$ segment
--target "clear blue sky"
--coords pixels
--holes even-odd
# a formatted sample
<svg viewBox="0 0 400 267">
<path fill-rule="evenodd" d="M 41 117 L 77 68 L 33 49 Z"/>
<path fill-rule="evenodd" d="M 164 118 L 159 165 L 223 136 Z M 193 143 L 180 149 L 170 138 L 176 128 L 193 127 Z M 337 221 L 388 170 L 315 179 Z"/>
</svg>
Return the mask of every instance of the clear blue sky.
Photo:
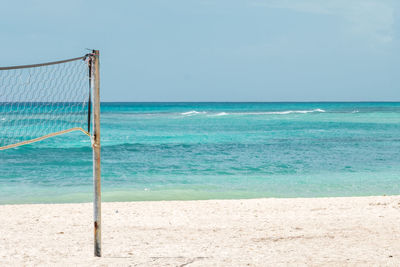
<svg viewBox="0 0 400 267">
<path fill-rule="evenodd" d="M 87 52 L 83 48 L 95 48 L 101 50 L 101 80 L 103 101 L 359 101 L 395 101 L 400 99 L 400 1 L 380 0 L 238 0 L 196 0 L 95 1 L 75 0 L 63 1 L 37 0 L 33 1 L 9 1 L 1 3 L 0 18 L 0 66 L 36 63 L 79 56 Z"/>
</svg>

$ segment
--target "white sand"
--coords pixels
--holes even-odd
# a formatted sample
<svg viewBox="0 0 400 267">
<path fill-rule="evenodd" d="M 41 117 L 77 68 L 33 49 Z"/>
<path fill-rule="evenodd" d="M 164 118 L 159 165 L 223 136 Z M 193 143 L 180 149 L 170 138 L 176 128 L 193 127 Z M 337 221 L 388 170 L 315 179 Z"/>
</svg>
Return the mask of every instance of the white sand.
<svg viewBox="0 0 400 267">
<path fill-rule="evenodd" d="M 269 199 L 153 202 L 103 203 L 103 258 L 93 258 L 92 232 L 92 207 L 91 203 L 81 204 L 27 205 L 0 205 L 0 265 L 37 265 L 70 264 L 89 266 L 97 265 L 168 266 L 251 266 L 284 265 L 400 265 L 400 196 L 388 197 L 334 198 L 310 199 Z"/>
</svg>

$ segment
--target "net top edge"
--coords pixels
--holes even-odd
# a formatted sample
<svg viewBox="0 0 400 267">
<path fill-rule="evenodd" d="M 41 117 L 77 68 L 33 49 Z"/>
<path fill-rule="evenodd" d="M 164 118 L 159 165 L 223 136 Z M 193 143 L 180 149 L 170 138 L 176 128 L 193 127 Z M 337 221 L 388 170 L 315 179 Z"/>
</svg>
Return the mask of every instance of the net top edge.
<svg viewBox="0 0 400 267">
<path fill-rule="evenodd" d="M 65 63 L 78 60 L 84 60 L 89 54 L 83 56 L 69 59 L 56 61 L 43 63 L 26 65 L 12 66 L 4 67 L 0 67 L 0 71 L 3 70 L 12 70 L 17 69 L 32 68 L 45 66 L 59 64 Z"/>
</svg>

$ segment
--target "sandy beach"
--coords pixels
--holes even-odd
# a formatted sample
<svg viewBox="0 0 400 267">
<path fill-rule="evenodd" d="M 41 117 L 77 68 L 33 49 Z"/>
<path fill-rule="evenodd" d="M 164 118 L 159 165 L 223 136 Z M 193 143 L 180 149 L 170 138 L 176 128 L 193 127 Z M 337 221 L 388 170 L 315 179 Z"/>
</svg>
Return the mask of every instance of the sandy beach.
<svg viewBox="0 0 400 267">
<path fill-rule="evenodd" d="M 58 204 L 0 205 L 0 265 L 58 265 L 73 264 L 83 266 L 101 265 L 162 266 L 222 266 L 319 265 L 397 265 L 400 261 L 400 196 L 379 196 L 381 197 L 264 199 L 236 200 L 182 201 L 103 203 L 103 258 L 93 258 L 92 233 L 92 204 Z"/>
</svg>

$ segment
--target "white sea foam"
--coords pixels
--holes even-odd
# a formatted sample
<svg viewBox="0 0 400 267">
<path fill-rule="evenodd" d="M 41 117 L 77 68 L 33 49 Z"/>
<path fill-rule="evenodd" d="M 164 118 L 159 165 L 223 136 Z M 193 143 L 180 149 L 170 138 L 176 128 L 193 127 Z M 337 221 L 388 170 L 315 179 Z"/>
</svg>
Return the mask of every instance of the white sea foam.
<svg viewBox="0 0 400 267">
<path fill-rule="evenodd" d="M 291 110 L 279 112 L 273 112 L 270 114 L 284 114 L 282 115 L 295 113 L 304 114 L 316 112 L 321 112 L 321 113 L 325 112 L 325 110 L 319 109 L 315 109 L 311 110 Z"/>
<path fill-rule="evenodd" d="M 321 113 L 326 112 L 325 110 L 321 109 L 315 109 L 311 110 L 290 110 L 284 111 L 266 112 L 257 112 L 241 113 L 237 113 L 235 114 L 252 115 L 278 115 L 297 114 L 304 114 L 316 112 L 320 112 Z"/>
<path fill-rule="evenodd" d="M 260 112 L 236 112 L 230 113 L 226 112 L 212 113 L 210 114 L 209 113 L 204 111 L 202 112 L 196 111 L 194 110 L 186 112 L 181 113 L 181 115 L 188 116 L 202 114 L 209 114 L 209 115 L 207 116 L 216 116 L 237 115 L 277 115 L 298 114 L 304 114 L 317 112 L 320 113 L 326 112 L 325 110 L 317 108 L 318 109 L 306 110 L 292 110 L 280 111 Z"/>
<path fill-rule="evenodd" d="M 219 113 L 208 115 L 211 116 L 223 116 L 230 115 L 230 114 L 225 112 L 221 112 Z"/>
<path fill-rule="evenodd" d="M 189 115 L 204 114 L 207 112 L 200 112 L 193 110 L 192 111 L 186 112 L 181 113 L 181 115 L 187 115 L 185 116 Z"/>
</svg>

